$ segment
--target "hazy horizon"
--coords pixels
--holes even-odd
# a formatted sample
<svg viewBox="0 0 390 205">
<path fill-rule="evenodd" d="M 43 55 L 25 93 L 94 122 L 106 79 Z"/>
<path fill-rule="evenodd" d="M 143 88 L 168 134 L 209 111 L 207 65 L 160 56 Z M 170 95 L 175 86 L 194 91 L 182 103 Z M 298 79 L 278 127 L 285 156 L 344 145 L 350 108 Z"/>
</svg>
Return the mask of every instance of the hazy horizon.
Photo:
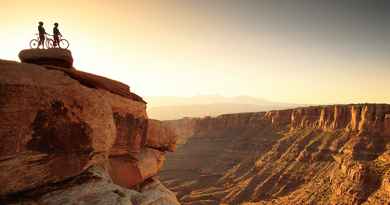
<svg viewBox="0 0 390 205">
<path fill-rule="evenodd" d="M 160 96 L 156 97 L 149 96 L 144 98 L 147 102 L 147 112 L 149 117 L 153 119 L 164 120 L 171 120 L 180 119 L 186 117 L 204 117 L 208 116 L 213 117 L 224 114 L 258 112 L 286 109 L 307 106 L 302 104 L 292 104 L 280 102 L 275 102 L 260 98 L 256 98 L 249 96 L 239 96 L 227 97 L 219 95 L 196 95 L 198 96 L 186 97 Z"/>
<path fill-rule="evenodd" d="M 372 1 L 356 0 L 344 1 L 328 0 L 268 1 L 264 0 L 232 1 L 210 1 L 118 0 L 114 1 L 92 0 L 70 1 L 60 0 L 55 2 L 43 0 L 38 3 L 25 0 L 2 0 L 0 11 L 2 30 L 0 37 L 3 48 L 0 52 L 0 59 L 17 60 L 17 55 L 20 50 L 28 47 L 29 40 L 35 37 L 38 21 L 44 21 L 47 32 L 51 33 L 53 22 L 60 22 L 60 30 L 71 43 L 70 48 L 74 56 L 76 68 L 118 80 L 130 85 L 132 91 L 142 96 L 170 96 L 185 97 L 215 94 L 223 96 L 250 96 L 277 102 L 307 104 L 389 103 L 390 69 L 390 2 L 382 0 Z"/>
<path fill-rule="evenodd" d="M 334 105 L 341 104 L 339 105 L 346 104 L 372 104 L 370 103 L 377 104 L 389 104 L 390 102 L 368 102 L 360 101 L 362 102 L 355 101 L 357 102 L 337 103 L 308 103 L 292 102 L 288 102 L 274 101 L 271 99 L 267 99 L 260 96 L 238 95 L 234 95 L 230 96 L 215 94 L 204 94 L 206 95 L 198 94 L 193 95 L 189 95 L 177 96 L 170 95 L 164 96 L 141 96 L 146 100 L 149 106 L 151 103 L 149 102 L 158 100 L 167 101 L 165 102 L 153 103 L 153 106 L 177 105 L 196 104 L 210 104 L 217 103 L 212 99 L 233 99 L 250 98 L 253 100 L 260 100 L 272 104 L 278 103 L 283 104 L 287 104 L 308 105 L 306 106 L 315 105 L 331 105 L 336 104 Z M 196 103 L 190 102 L 194 99 L 204 99 L 204 102 L 199 101 Z M 176 100 L 182 101 L 177 103 Z M 252 104 L 257 104 L 256 102 Z"/>
<path fill-rule="evenodd" d="M 187 117 L 204 117 L 209 116 L 213 117 L 224 114 L 255 112 L 261 112 L 275 110 L 281 110 L 301 107 L 334 105 L 332 104 L 311 104 L 295 103 L 277 102 L 262 98 L 258 98 L 251 96 L 224 96 L 215 94 L 213 95 L 205 95 L 183 96 L 178 97 L 176 96 L 144 96 L 144 101 L 146 99 L 148 116 L 154 119 L 163 120 L 172 120 Z M 352 104 L 350 103 L 334 103 L 339 105 Z M 359 104 L 364 104 L 367 102 L 360 102 Z"/>
</svg>

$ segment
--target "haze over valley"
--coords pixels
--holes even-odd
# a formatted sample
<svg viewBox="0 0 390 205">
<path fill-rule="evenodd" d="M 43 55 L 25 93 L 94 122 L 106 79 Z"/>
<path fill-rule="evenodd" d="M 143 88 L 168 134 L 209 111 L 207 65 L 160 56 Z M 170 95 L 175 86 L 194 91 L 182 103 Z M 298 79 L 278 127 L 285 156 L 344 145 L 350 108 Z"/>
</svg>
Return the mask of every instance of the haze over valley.
<svg viewBox="0 0 390 205">
<path fill-rule="evenodd" d="M 254 112 L 274 110 L 284 109 L 302 106 L 304 105 L 288 103 L 274 102 L 259 98 L 256 98 L 248 96 L 226 97 L 219 95 L 196 95 L 198 96 L 186 97 L 174 97 L 170 96 L 148 97 L 144 98 L 148 101 L 148 114 L 150 118 L 161 120 L 168 120 L 179 119 L 185 117 L 198 117 L 215 116 L 230 113 L 237 113 Z"/>
</svg>

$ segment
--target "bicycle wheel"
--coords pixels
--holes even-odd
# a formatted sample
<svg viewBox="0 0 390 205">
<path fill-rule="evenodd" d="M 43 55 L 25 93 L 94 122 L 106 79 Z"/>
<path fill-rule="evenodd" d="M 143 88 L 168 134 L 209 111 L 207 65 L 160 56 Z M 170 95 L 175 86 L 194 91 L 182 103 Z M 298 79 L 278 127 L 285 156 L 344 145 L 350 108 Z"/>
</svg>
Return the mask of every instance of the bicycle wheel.
<svg viewBox="0 0 390 205">
<path fill-rule="evenodd" d="M 37 39 L 34 39 L 30 41 L 30 48 L 38 48 L 38 45 L 39 43 Z"/>
<path fill-rule="evenodd" d="M 69 46 L 69 42 L 65 39 L 61 39 L 59 45 L 59 47 L 63 49 L 67 49 Z"/>
<path fill-rule="evenodd" d="M 46 42 L 46 47 L 49 48 L 53 48 L 54 46 L 54 41 L 51 39 L 47 39 Z"/>
</svg>

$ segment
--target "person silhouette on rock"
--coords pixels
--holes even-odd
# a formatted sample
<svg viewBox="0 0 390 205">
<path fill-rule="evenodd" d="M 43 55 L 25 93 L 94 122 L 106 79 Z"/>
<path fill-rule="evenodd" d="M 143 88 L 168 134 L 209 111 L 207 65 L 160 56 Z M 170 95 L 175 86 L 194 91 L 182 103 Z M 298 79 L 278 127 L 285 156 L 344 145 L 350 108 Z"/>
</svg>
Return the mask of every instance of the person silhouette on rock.
<svg viewBox="0 0 390 205">
<path fill-rule="evenodd" d="M 42 48 L 44 48 L 45 36 L 45 34 L 47 34 L 43 26 L 43 22 L 41 21 L 40 20 L 38 28 L 39 36 L 38 49 L 42 44 Z"/>
<path fill-rule="evenodd" d="M 54 23 L 53 33 L 54 39 L 54 41 L 53 46 L 55 47 L 59 47 L 60 40 L 59 37 L 62 36 L 62 35 L 59 30 L 58 27 L 59 24 L 58 23 Z"/>
</svg>

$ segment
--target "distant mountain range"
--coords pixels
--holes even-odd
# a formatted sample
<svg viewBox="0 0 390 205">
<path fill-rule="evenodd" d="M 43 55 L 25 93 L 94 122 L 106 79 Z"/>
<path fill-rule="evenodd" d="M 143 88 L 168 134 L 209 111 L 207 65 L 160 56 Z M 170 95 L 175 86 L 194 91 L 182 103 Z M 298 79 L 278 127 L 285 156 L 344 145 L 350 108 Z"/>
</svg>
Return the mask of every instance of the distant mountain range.
<svg viewBox="0 0 390 205">
<path fill-rule="evenodd" d="M 292 108 L 301 106 L 305 106 L 302 104 L 297 104 L 274 102 L 260 98 L 246 96 L 226 97 L 218 95 L 197 95 L 199 96 L 187 97 L 161 96 L 155 97 L 144 97 L 148 103 L 148 114 L 150 118 L 161 120 L 168 120 L 177 119 L 185 117 L 195 117 L 216 116 L 222 114 L 231 113 L 254 112 L 283 109 Z"/>
</svg>

